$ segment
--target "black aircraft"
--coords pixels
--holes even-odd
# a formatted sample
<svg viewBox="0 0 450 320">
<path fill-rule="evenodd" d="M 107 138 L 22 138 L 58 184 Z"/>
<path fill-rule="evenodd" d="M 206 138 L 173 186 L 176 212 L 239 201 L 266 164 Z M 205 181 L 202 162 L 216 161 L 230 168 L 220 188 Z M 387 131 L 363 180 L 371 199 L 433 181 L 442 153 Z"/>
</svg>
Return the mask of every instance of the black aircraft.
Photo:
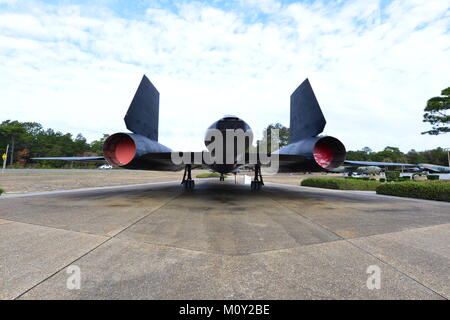
<svg viewBox="0 0 450 320">
<path fill-rule="evenodd" d="M 205 141 L 208 151 L 187 153 L 175 152 L 158 142 L 159 102 L 159 92 L 144 74 L 124 119 L 126 126 L 132 133 L 126 132 L 115 133 L 107 138 L 103 146 L 103 156 L 93 157 L 71 157 L 33 158 L 37 160 L 70 160 L 93 161 L 104 160 L 113 166 L 137 170 L 179 171 L 185 169 L 181 184 L 186 188 L 191 189 L 195 186 L 191 174 L 192 168 L 208 168 L 221 174 L 221 181 L 225 173 L 235 173 L 242 165 L 253 167 L 255 174 L 251 186 L 253 190 L 261 188 L 264 184 L 261 172 L 261 166 L 268 165 L 262 161 L 261 152 L 249 152 L 253 137 L 250 126 L 243 120 L 235 116 L 226 116 L 213 123 L 206 131 Z M 353 165 L 375 165 L 371 163 L 346 161 L 346 150 L 344 145 L 336 138 L 329 136 L 318 136 L 327 124 L 308 79 L 306 79 L 293 93 L 290 98 L 290 140 L 288 145 L 266 156 L 272 157 L 272 164 L 276 161 L 277 172 L 310 172 L 329 171 L 337 168 L 344 164 Z M 235 132 L 239 131 L 244 134 L 245 140 L 228 151 L 224 138 L 221 143 L 213 133 L 219 132 L 224 136 L 230 131 Z M 222 147 L 222 155 L 218 156 L 214 153 Z M 211 150 L 211 145 L 215 145 L 216 149 Z M 222 146 L 218 146 L 219 141 Z"/>
</svg>

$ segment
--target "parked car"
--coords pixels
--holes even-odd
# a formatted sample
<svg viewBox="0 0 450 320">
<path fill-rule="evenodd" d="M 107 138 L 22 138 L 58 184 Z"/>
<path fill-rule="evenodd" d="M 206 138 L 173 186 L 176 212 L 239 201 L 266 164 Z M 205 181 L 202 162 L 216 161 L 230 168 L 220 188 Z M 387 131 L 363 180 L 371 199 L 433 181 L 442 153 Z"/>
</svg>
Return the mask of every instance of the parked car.
<svg viewBox="0 0 450 320">
<path fill-rule="evenodd" d="M 104 164 L 99 167 L 97 168 L 101 170 L 106 170 L 114 168 L 109 164 Z"/>
</svg>

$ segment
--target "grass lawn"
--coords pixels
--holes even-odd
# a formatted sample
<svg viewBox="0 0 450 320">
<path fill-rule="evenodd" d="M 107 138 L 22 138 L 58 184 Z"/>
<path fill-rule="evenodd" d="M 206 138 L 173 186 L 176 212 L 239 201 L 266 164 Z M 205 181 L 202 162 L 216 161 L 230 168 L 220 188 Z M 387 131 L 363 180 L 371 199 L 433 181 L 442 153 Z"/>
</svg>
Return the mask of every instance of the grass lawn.
<svg viewBox="0 0 450 320">
<path fill-rule="evenodd" d="M 217 177 L 217 178 L 221 176 L 220 173 L 214 172 L 207 172 L 209 173 L 204 173 L 196 175 L 196 178 L 213 178 Z M 228 175 L 224 175 L 225 179 L 227 176 Z"/>
</svg>

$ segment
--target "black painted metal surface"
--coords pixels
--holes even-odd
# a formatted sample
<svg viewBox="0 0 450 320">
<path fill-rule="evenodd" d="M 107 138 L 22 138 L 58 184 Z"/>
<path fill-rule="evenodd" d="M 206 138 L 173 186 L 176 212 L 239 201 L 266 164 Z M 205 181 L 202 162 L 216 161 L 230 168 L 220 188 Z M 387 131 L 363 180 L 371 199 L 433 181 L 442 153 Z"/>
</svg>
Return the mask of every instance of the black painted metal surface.
<svg viewBox="0 0 450 320">
<path fill-rule="evenodd" d="M 326 122 L 318 102 L 308 79 L 307 79 L 291 94 L 290 119 L 290 143 L 293 143 L 303 139 L 316 136 L 322 132 L 326 124 Z"/>
<path fill-rule="evenodd" d="M 134 133 L 147 137 L 152 140 L 158 141 L 159 104 L 159 93 L 157 90 L 145 75 L 144 75 L 137 90 L 125 117 L 124 120 L 128 129 Z"/>
</svg>

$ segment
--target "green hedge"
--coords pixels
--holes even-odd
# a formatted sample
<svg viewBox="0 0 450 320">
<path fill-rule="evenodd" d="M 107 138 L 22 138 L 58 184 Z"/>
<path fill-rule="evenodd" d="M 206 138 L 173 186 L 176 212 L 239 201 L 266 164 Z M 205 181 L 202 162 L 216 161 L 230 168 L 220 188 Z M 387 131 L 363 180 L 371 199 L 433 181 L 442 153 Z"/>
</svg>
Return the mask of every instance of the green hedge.
<svg viewBox="0 0 450 320">
<path fill-rule="evenodd" d="M 0 190 L 0 195 L 4 192 L 1 188 Z"/>
<path fill-rule="evenodd" d="M 388 182 L 399 182 L 410 181 L 411 179 L 411 177 L 409 176 L 402 176 L 404 177 L 400 177 L 393 179 L 387 179 Z"/>
<path fill-rule="evenodd" d="M 440 176 L 438 175 L 427 175 L 427 180 L 439 180 Z"/>
<path fill-rule="evenodd" d="M 400 176 L 400 171 L 385 171 L 385 175 L 387 180 L 389 181 L 390 180 L 394 180 L 399 178 Z"/>
<path fill-rule="evenodd" d="M 364 190 L 375 191 L 380 184 L 378 181 L 357 179 L 352 179 L 330 178 L 309 178 L 302 180 L 301 185 L 303 186 L 323 188 L 331 189 L 344 190 Z"/>
<path fill-rule="evenodd" d="M 450 202 L 450 182 L 398 182 L 400 183 L 383 184 L 377 187 L 376 190 L 377 194 L 391 195 L 395 196 L 416 198 L 432 200 L 445 201 Z"/>
</svg>

